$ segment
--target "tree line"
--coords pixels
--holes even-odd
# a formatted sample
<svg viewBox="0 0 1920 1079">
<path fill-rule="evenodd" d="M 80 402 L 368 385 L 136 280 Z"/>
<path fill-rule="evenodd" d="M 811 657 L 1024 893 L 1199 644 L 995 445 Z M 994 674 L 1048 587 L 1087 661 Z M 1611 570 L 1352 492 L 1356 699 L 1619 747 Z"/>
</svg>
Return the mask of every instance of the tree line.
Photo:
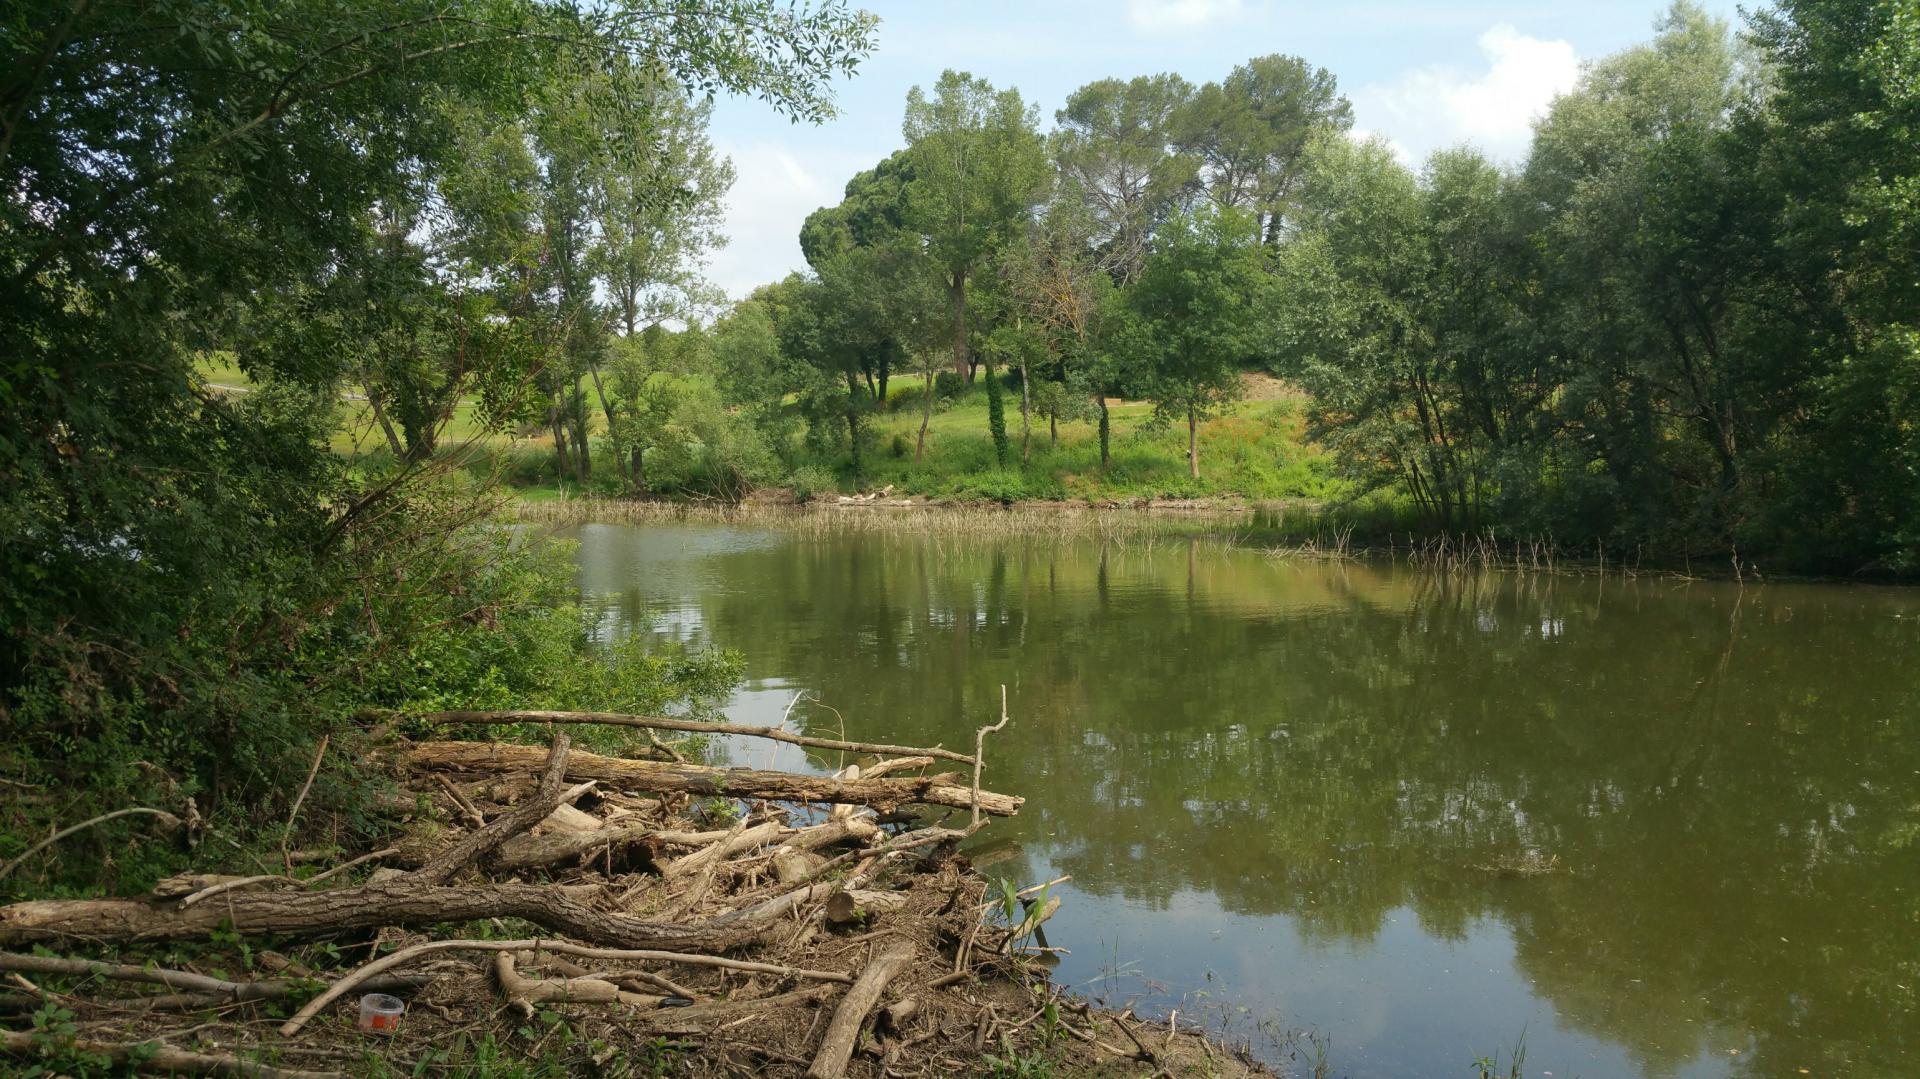
<svg viewBox="0 0 1920 1079">
<path fill-rule="evenodd" d="M 94 0 L 13 7 L 0 34 L 0 519 L 0 854 L 12 855 L 90 806 L 169 805 L 191 798 L 217 833 L 273 841 L 259 814 L 290 795 L 284 776 L 332 734 L 307 813 L 352 828 L 368 822 L 356 710 L 425 702 L 582 701 L 643 709 L 712 701 L 738 678 L 737 658 L 655 656 L 594 646 L 566 564 L 491 524 L 497 500 L 467 478 L 447 437 L 457 411 L 469 441 L 523 426 L 550 431 L 558 464 L 583 477 L 591 466 L 588 411 L 603 413 L 616 470 L 642 464 L 626 435 L 646 393 L 636 360 L 646 327 L 704 301 L 696 255 L 716 242 L 718 202 L 732 175 L 704 135 L 712 95 L 747 94 L 802 122 L 832 115 L 831 83 L 871 52 L 874 19 L 838 1 L 717 0 L 659 5 L 561 0 Z M 157 871 L 178 853 L 127 842 L 118 824 L 89 834 L 99 859 L 76 853 L 48 870 L 75 880 Z M 349 456 L 333 448 L 341 423 L 361 413 L 385 450 Z M 204 373 L 217 361 L 247 375 L 250 393 L 211 383 Z"/>
<path fill-rule="evenodd" d="M 1096 422 L 1106 463 L 1110 399 L 1150 399 L 1158 421 L 1186 427 L 1190 475 L 1201 474 L 1197 426 L 1240 394 L 1242 371 L 1265 370 L 1309 393 L 1309 433 L 1332 457 L 1355 501 L 1387 500 L 1413 528 L 1550 536 L 1565 544 L 1682 556 L 1711 553 L 1808 571 L 1907 571 L 1920 564 L 1920 345 L 1914 327 L 1920 206 L 1915 196 L 1917 17 L 1910 3 L 1788 0 L 1734 28 L 1684 1 L 1660 18 L 1651 41 L 1593 63 L 1538 123 L 1527 158 L 1507 165 L 1465 146 L 1408 166 L 1385 141 L 1351 137 L 1351 109 L 1329 73 L 1293 56 L 1261 56 L 1200 87 L 1174 74 L 1094 81 L 1070 95 L 1047 132 L 1020 92 L 956 70 L 907 97 L 902 149 L 848 181 L 843 202 L 812 214 L 799 237 L 810 271 L 761 288 L 708 331 L 730 400 L 758 412 L 777 448 L 800 423 L 811 446 L 839 453 L 856 481 L 871 445 L 864 427 L 898 372 L 921 377 L 918 462 L 937 398 L 984 373 L 999 464 L 1014 466 L 1001 395 L 1019 388 L 1021 462 L 1029 456 L 1034 420 Z"/>
</svg>

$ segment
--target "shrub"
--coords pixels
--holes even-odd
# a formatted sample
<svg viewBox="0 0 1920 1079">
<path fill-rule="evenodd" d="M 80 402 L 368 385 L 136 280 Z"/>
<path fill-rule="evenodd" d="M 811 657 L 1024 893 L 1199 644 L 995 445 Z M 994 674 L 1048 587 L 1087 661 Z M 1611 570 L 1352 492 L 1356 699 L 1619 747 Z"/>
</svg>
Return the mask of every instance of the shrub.
<svg viewBox="0 0 1920 1079">
<path fill-rule="evenodd" d="M 801 465 L 793 471 L 789 482 L 798 501 L 808 501 L 822 494 L 837 490 L 838 484 L 833 474 L 826 469 L 816 465 Z"/>
<path fill-rule="evenodd" d="M 943 370 L 937 373 L 934 380 L 934 390 L 936 398 L 943 400 L 951 400 L 957 397 L 965 388 L 965 380 L 956 372 Z"/>
</svg>

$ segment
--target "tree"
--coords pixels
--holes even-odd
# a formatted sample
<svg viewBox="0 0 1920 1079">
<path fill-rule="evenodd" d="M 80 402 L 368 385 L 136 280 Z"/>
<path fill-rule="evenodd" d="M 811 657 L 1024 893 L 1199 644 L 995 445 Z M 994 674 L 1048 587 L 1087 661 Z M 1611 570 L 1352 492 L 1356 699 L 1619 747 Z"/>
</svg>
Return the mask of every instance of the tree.
<svg viewBox="0 0 1920 1079">
<path fill-rule="evenodd" d="M 85 5 L 18 7 L 9 18 L 0 134 L 0 372 L 0 576 L 0 726 L 42 774 L 115 806 L 146 799 L 162 779 L 205 794 L 200 806 L 284 793 L 284 766 L 342 714 L 380 701 L 388 675 L 404 683 L 413 646 L 459 633 L 476 589 L 491 594 L 492 547 L 469 528 L 486 506 L 433 484 L 452 465 L 435 456 L 386 469 L 333 454 L 328 442 L 343 382 L 355 374 L 338 275 L 370 254 L 370 221 L 402 221 L 443 194 L 465 134 L 452 115 L 527 118 L 547 92 L 616 58 L 703 91 L 753 92 L 800 119 L 828 112 L 827 77 L 856 63 L 872 46 L 872 20 L 834 5 L 790 8 L 758 0 L 726 0 L 664 13 L 621 2 L 596 5 L 468 0 L 206 4 L 192 0 L 97 0 Z M 478 375 L 491 425 L 513 415 L 500 392 L 521 382 L 531 336 L 491 325 L 517 316 L 507 303 L 454 324 L 483 325 L 510 345 L 477 356 L 509 370 Z M 195 364 L 214 352 L 233 357 L 257 388 L 237 398 L 207 387 Z M 614 109 L 599 126 L 619 138 L 635 132 L 634 117 Z M 445 339 L 408 344 L 394 354 L 445 358 Z M 522 264 L 475 260 L 484 278 L 514 278 Z M 394 261 L 415 288 L 419 266 L 409 254 Z M 503 217 L 531 212 L 510 200 L 494 208 Z"/>
<path fill-rule="evenodd" d="M 1243 208 L 1252 214 L 1256 235 L 1277 246 L 1308 142 L 1322 130 L 1345 131 L 1352 126 L 1351 104 L 1339 93 L 1334 75 L 1297 57 L 1269 54 L 1236 67 L 1222 83 L 1206 83 L 1188 102 L 1178 120 L 1177 145 L 1200 158 L 1207 197 L 1219 206 Z"/>
<path fill-rule="evenodd" d="M 1028 211 L 1043 198 L 1050 174 L 1034 110 L 1024 104 L 1017 90 L 996 91 L 988 81 L 963 72 L 944 71 L 930 97 L 916 85 L 909 93 L 903 130 L 909 145 L 913 175 L 906 187 L 906 222 L 921 235 L 927 254 L 939 265 L 946 279 L 951 319 L 951 346 L 955 373 L 971 378 L 967 318 L 967 290 L 970 277 L 1023 222 Z"/>
<path fill-rule="evenodd" d="M 1066 196 L 1082 202 L 1090 226 L 1088 238 L 1103 268 L 1124 285 L 1139 275 L 1153 229 L 1179 204 L 1196 182 L 1199 162 L 1194 155 L 1174 151 L 1175 125 L 1193 97 L 1193 87 L 1177 75 L 1164 74 L 1127 80 L 1103 79 L 1077 89 L 1056 114 L 1057 128 L 1051 137 L 1051 150 Z"/>
<path fill-rule="evenodd" d="M 901 150 L 848 182 L 842 203 L 810 214 L 799 236 L 803 253 L 817 273 L 844 282 L 846 294 L 856 298 L 858 314 L 856 336 L 864 342 L 857 361 L 876 401 L 885 403 L 891 370 L 917 352 L 923 359 L 922 417 L 915 448 L 916 463 L 924 452 L 933 396 L 933 344 L 939 332 L 938 266 L 925 254 L 919 235 L 906 228 L 908 189 L 915 177 L 911 153 Z"/>
<path fill-rule="evenodd" d="M 1145 372 L 1157 420 L 1186 419 L 1190 477 L 1200 479 L 1198 420 L 1242 393 L 1241 367 L 1257 355 L 1263 341 L 1267 282 L 1262 251 L 1247 214 L 1230 209 L 1200 209 L 1169 221 L 1138 279 L 1125 295 L 1134 323 L 1126 335 L 1126 347 Z"/>
<path fill-rule="evenodd" d="M 1328 136 L 1313 143 L 1299 194 L 1298 232 L 1279 256 L 1282 368 L 1312 394 L 1312 435 L 1323 440 L 1361 491 L 1396 483 L 1438 530 L 1470 527 L 1491 487 L 1490 456 L 1520 434 L 1518 427 L 1547 400 L 1523 369 L 1526 350 L 1509 343 L 1515 326 L 1524 326 L 1526 313 L 1515 303 L 1514 273 L 1524 244 L 1503 242 L 1510 218 L 1505 180 L 1494 166 L 1472 150 L 1436 153 L 1421 180 L 1401 167 L 1385 144 Z"/>
<path fill-rule="evenodd" d="M 1112 361 L 1098 346 L 1102 331 L 1102 313 L 1113 306 L 1114 279 L 1100 267 L 1089 243 L 1091 224 L 1087 207 L 1077 199 L 1057 196 L 1018 244 L 1010 245 L 1001 258 L 1001 274 L 1013 306 L 1032 327 L 1031 333 L 1052 360 L 1050 378 L 1093 400 L 1098 412 L 1102 468 L 1108 464 L 1110 444 L 1106 397 L 1123 391 L 1124 365 Z M 1049 411 L 1050 426 L 1060 418 L 1077 414 L 1077 410 L 1066 408 Z"/>
</svg>

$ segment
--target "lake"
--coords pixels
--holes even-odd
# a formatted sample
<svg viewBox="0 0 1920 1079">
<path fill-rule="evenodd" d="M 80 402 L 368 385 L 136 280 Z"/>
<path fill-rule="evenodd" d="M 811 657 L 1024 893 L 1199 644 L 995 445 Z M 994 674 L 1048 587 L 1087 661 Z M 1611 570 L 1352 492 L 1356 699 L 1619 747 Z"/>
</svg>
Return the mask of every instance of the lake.
<svg viewBox="0 0 1920 1079">
<path fill-rule="evenodd" d="M 739 722 L 776 723 L 798 690 L 819 700 L 795 707 L 791 722 L 818 734 L 972 749 L 974 729 L 997 718 L 1002 683 L 1013 722 L 987 742 L 987 787 L 1028 797 L 1021 816 L 995 823 L 972 842 L 986 874 L 1029 884 L 1071 874 L 1048 940 L 1069 950 L 1055 977 L 1094 997 L 1221 1028 L 1275 1062 L 1312 1049 L 1286 1032 L 1312 1030 L 1336 1075 L 1457 1075 L 1524 1040 L 1527 1076 L 1916 1076 L 1920 1061 L 1920 592 L 1879 587 L 1494 574 L 1448 576 L 1377 564 L 1292 562 L 1206 542 L 993 541 L 855 534 L 822 537 L 746 527 L 589 525 L 574 529 L 582 593 L 605 631 L 740 650 L 750 678 L 728 710 Z M 832 768 L 838 759 L 760 743 L 727 747 L 737 764 Z"/>
</svg>

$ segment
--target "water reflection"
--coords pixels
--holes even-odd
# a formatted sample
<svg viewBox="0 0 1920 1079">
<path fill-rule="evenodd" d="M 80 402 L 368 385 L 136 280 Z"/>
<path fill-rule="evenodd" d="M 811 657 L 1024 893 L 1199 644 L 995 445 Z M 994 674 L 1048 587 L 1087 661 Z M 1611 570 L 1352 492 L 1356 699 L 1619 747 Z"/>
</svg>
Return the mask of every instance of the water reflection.
<svg viewBox="0 0 1920 1079">
<path fill-rule="evenodd" d="M 582 584 L 613 632 L 644 632 L 742 649 L 755 681 L 737 713 L 773 722 L 796 688 L 816 692 L 859 729 L 907 742 L 967 744 L 1007 683 L 1016 721 L 989 751 L 995 785 L 1029 796 L 1027 811 L 994 829 L 1022 852 L 994 872 L 1075 878 L 1053 942 L 1071 948 L 1065 979 L 1189 1011 L 1209 992 L 1330 1034 L 1338 1069 L 1353 1075 L 1448 1072 L 1527 1033 L 1531 1075 L 1920 1075 L 1920 627 L 1913 593 L 1833 586 L 1738 587 L 1654 581 L 1434 577 L 1365 567 L 1300 565 L 1194 546 L 973 545 L 882 536 L 800 541 L 757 531 L 591 527 L 581 531 Z M 1533 851 L 1566 871 L 1518 878 L 1489 871 Z M 833 714 L 814 709 L 803 720 L 832 728 Z"/>
</svg>

